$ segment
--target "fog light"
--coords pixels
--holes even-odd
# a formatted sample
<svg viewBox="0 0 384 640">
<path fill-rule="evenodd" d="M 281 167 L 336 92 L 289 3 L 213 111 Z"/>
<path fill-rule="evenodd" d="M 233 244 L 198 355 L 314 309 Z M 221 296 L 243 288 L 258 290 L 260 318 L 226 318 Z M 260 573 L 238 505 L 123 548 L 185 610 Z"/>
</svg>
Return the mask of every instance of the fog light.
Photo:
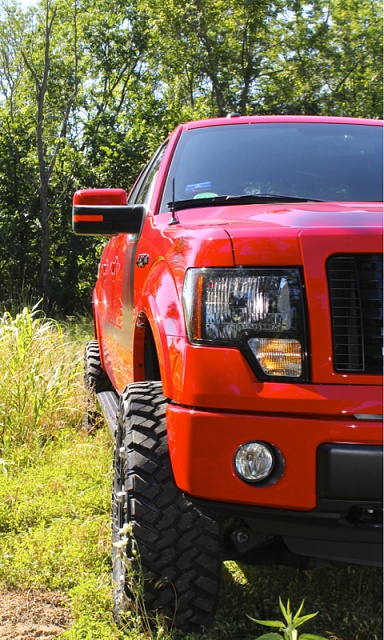
<svg viewBox="0 0 384 640">
<path fill-rule="evenodd" d="M 272 473 L 275 463 L 275 457 L 272 449 L 262 442 L 250 442 L 239 447 L 235 455 L 235 469 L 240 478 L 248 482 L 259 482 L 266 479 Z"/>
</svg>

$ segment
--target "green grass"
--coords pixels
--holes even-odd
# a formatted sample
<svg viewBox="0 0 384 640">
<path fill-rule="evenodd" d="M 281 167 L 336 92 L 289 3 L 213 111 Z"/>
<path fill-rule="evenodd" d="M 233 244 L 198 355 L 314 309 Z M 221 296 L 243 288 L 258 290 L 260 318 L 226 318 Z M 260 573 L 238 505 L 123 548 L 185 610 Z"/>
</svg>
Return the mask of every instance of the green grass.
<svg viewBox="0 0 384 640">
<path fill-rule="evenodd" d="M 62 637 L 71 640 L 169 640 L 177 635 L 158 627 L 152 631 L 147 630 L 145 619 L 132 616 L 128 629 L 120 632 L 113 624 L 110 575 L 111 547 L 110 503 L 112 470 L 112 443 L 107 429 L 101 429 L 89 437 L 81 429 L 84 401 L 82 389 L 82 355 L 85 342 L 91 337 L 88 323 L 61 326 L 25 309 L 16 317 L 4 316 L 0 323 L 0 477 L 0 587 L 21 590 L 46 589 L 59 591 L 67 596 L 74 624 Z M 262 619 L 280 619 L 279 595 L 285 603 L 289 597 L 294 610 L 305 597 L 305 614 L 319 610 L 318 616 L 306 624 L 305 630 L 338 640 L 379 640 L 382 636 L 381 620 L 382 600 L 381 571 L 370 568 L 350 567 L 304 571 L 279 567 L 246 567 L 229 561 L 223 567 L 223 579 L 216 622 L 213 628 L 201 634 L 190 634 L 187 640 L 253 640 L 264 632 L 246 616 Z"/>
<path fill-rule="evenodd" d="M 28 459 L 41 452 L 47 444 L 58 437 L 60 431 L 78 422 L 81 399 L 80 384 L 81 358 L 75 343 L 67 338 L 62 326 L 52 320 L 46 320 L 36 308 L 32 312 L 25 308 L 13 318 L 7 311 L 0 319 L 0 449 L 5 457 L 11 452 L 13 458 L 17 457 L 24 464 Z"/>
</svg>

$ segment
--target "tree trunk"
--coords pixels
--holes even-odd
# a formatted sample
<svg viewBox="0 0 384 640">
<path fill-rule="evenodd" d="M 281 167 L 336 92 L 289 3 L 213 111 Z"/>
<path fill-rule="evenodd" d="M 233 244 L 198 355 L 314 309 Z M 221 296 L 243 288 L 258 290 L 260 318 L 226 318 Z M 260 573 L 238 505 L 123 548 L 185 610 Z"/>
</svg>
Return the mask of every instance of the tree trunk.
<svg viewBox="0 0 384 640">
<path fill-rule="evenodd" d="M 48 183 L 44 180 L 45 184 L 40 185 L 40 207 L 41 213 L 40 217 L 41 229 L 41 254 L 40 277 L 40 294 L 42 299 L 43 309 L 45 313 L 48 313 L 49 307 L 49 265 L 50 243 L 49 215 L 48 192 Z"/>
<path fill-rule="evenodd" d="M 35 87 L 37 111 L 36 116 L 36 147 L 39 176 L 38 184 L 40 207 L 41 241 L 40 292 L 44 311 L 48 313 L 49 307 L 50 281 L 49 273 L 50 253 L 50 222 L 49 185 L 58 155 L 60 151 L 67 132 L 67 126 L 72 106 L 78 90 L 77 69 L 78 65 L 77 42 L 77 9 L 76 0 L 74 4 L 74 63 L 75 81 L 73 94 L 69 97 L 61 123 L 59 138 L 50 156 L 47 153 L 47 146 L 44 134 L 44 113 L 46 106 L 46 100 L 51 63 L 50 56 L 50 48 L 53 24 L 56 16 L 57 7 L 51 8 L 50 1 L 46 0 L 44 62 L 42 74 L 38 74 L 37 69 L 23 50 L 22 54 L 25 64 L 33 76 Z"/>
</svg>

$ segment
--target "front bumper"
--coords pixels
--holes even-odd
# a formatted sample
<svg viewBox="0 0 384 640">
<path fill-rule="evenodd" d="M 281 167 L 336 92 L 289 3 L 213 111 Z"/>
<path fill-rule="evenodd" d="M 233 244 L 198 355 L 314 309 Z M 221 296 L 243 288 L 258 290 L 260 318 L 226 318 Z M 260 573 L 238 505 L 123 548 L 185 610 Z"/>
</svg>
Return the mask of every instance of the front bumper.
<svg viewBox="0 0 384 640">
<path fill-rule="evenodd" d="M 236 517 L 246 523 L 250 530 L 266 536 L 279 536 L 291 553 L 309 557 L 380 566 L 382 561 L 382 471 L 382 422 L 370 420 L 318 418 L 302 416 L 257 415 L 196 410 L 170 404 L 167 411 L 167 424 L 170 452 L 176 484 L 200 507 L 225 518 Z M 274 484 L 260 487 L 243 482 L 236 474 L 233 461 L 236 450 L 242 443 L 259 440 L 273 444 L 283 455 L 285 463 L 284 472 Z"/>
<path fill-rule="evenodd" d="M 167 410 L 167 427 L 170 452 L 176 484 L 181 490 L 195 497 L 213 501 L 284 509 L 311 510 L 317 507 L 319 497 L 326 498 L 326 494 L 318 496 L 317 475 L 322 476 L 322 486 L 326 486 L 326 482 L 318 467 L 317 457 L 319 448 L 325 444 L 339 444 L 360 445 L 380 447 L 382 440 L 382 424 L 378 421 L 362 421 L 350 417 L 333 419 L 329 417 L 318 418 L 298 415 L 270 415 L 227 412 L 212 412 L 188 408 L 170 404 Z M 235 453 L 240 445 L 253 440 L 258 440 L 270 443 L 280 451 L 284 458 L 285 465 L 283 474 L 276 483 L 261 487 L 243 482 L 236 474 L 233 461 Z M 375 479 L 367 478 L 367 496 L 361 490 L 356 498 L 377 501 L 377 492 L 374 497 L 369 495 L 372 484 L 381 488 L 382 480 L 375 466 Z M 352 464 L 349 468 L 352 482 L 356 468 Z M 329 494 L 329 498 L 343 498 L 343 495 Z M 359 481 L 364 483 L 364 474 Z M 344 498 L 352 499 L 350 494 Z"/>
</svg>

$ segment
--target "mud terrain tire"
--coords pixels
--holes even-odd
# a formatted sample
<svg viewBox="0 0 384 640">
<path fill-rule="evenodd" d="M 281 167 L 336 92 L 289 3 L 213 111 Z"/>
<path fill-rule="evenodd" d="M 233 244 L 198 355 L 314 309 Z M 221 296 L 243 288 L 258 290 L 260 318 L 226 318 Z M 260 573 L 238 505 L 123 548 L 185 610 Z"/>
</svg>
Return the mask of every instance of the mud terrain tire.
<svg viewBox="0 0 384 640">
<path fill-rule="evenodd" d="M 84 359 L 84 383 L 86 388 L 90 391 L 96 394 L 105 391 L 114 390 L 108 376 L 101 366 L 99 347 L 97 340 L 89 341 L 85 348 Z"/>
<path fill-rule="evenodd" d="M 86 345 L 84 355 L 84 384 L 86 391 L 86 406 L 84 420 L 84 427 L 87 431 L 91 431 L 96 428 L 103 422 L 100 414 L 95 407 L 95 396 L 100 392 L 113 390 L 112 384 L 108 376 L 101 366 L 100 352 L 97 340 L 92 340 Z"/>
<path fill-rule="evenodd" d="M 219 523 L 199 511 L 175 485 L 168 450 L 165 415 L 167 402 L 162 393 L 161 382 L 143 382 L 128 385 L 119 400 L 118 424 L 115 443 L 113 511 L 113 560 L 114 612 L 116 620 L 120 623 L 124 620 L 124 612 L 136 598 L 132 591 L 131 570 L 142 572 L 145 608 L 150 615 L 157 612 L 166 618 L 169 626 L 175 626 L 185 631 L 197 630 L 202 626 L 209 626 L 213 621 L 219 589 L 221 569 L 221 528 Z M 124 534 L 118 532 L 130 525 L 131 531 L 126 545 Z M 121 549 L 126 553 L 126 559 L 122 558 Z"/>
</svg>

